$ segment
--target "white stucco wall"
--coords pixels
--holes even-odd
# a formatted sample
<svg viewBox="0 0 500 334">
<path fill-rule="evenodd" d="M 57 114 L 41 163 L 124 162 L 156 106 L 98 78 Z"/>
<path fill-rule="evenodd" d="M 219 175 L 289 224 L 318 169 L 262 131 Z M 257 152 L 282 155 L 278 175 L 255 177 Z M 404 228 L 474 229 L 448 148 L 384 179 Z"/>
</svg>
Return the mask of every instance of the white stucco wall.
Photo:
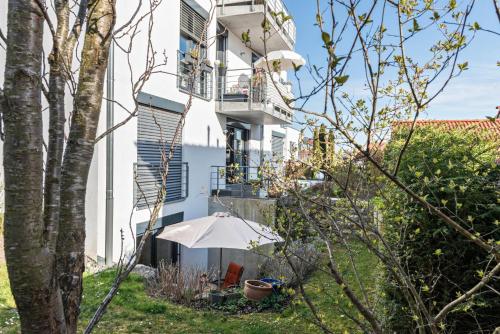
<svg viewBox="0 0 500 334">
<path fill-rule="evenodd" d="M 165 205 L 161 215 L 168 215 L 183 211 L 185 220 L 207 215 L 207 199 L 209 195 L 210 166 L 225 164 L 225 137 L 220 118 L 215 112 L 215 102 L 195 98 L 188 113 L 183 131 L 183 161 L 189 163 L 189 195 L 186 200 Z M 116 262 L 120 251 L 120 228 L 124 231 L 126 252 L 133 250 L 134 240 L 130 235 L 129 221 L 134 201 L 134 191 L 133 166 L 137 159 L 137 118 L 133 118 L 127 124 L 114 132 L 115 151 L 114 160 L 114 222 L 113 257 Z M 177 51 L 179 47 L 180 5 L 179 0 L 163 2 L 157 10 L 152 39 L 160 60 L 164 52 L 168 60 L 166 66 L 162 70 L 173 74 L 177 74 Z M 178 90 L 176 75 L 159 74 L 153 76 L 142 89 L 142 92 L 184 104 L 188 101 L 188 95 Z M 127 60 L 120 48 L 115 48 L 115 98 L 128 107 L 133 107 L 130 90 L 130 81 Z M 147 48 L 146 29 L 142 29 L 135 42 L 131 57 L 135 75 L 139 75 L 144 66 Z M 206 264 L 206 251 L 194 251 L 199 254 L 182 254 L 183 264 L 188 258 L 200 265 Z M 131 220 L 132 226 L 149 220 L 149 210 L 134 210 Z M 118 17 L 125 21 L 135 8 L 123 4 L 118 7 Z M 115 105 L 115 122 L 118 123 L 129 115 Z M 209 28 L 208 37 L 215 37 L 215 22 L 212 22 Z M 210 59 L 215 60 L 215 44 L 208 51 Z M 197 1 L 208 11 L 210 1 Z M 105 194 L 104 184 L 102 182 L 100 192 Z M 208 127 L 210 127 L 210 144 L 208 138 Z M 104 210 L 100 209 L 100 216 L 104 216 Z M 99 234 L 99 239 L 103 240 L 103 235 Z M 100 247 L 100 256 L 104 255 Z"/>
</svg>

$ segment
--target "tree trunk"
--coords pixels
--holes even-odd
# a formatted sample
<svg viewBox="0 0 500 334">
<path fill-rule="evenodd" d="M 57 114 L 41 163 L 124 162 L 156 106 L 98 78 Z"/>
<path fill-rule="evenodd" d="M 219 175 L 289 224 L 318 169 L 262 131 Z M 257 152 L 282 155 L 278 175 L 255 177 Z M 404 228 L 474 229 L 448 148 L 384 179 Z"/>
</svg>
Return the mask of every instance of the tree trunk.
<svg viewBox="0 0 500 334">
<path fill-rule="evenodd" d="M 60 286 L 62 293 L 66 323 L 70 333 L 76 333 L 77 322 L 82 291 L 82 276 L 84 269 L 85 224 L 85 200 L 87 179 L 94 150 L 94 145 L 102 100 L 104 79 L 108 61 L 109 48 L 112 38 L 112 31 L 115 23 L 114 0 L 95 0 L 89 2 L 88 19 L 80 69 L 79 80 L 72 116 L 70 133 L 67 144 L 61 174 L 61 205 L 59 231 L 57 246 L 57 268 Z"/>
<path fill-rule="evenodd" d="M 42 61 L 43 16 L 34 1 L 22 1 L 10 0 L 8 4 L 8 43 L 5 70 L 4 96 L 2 106 L 5 128 L 4 158 L 5 180 L 5 248 L 9 278 L 20 318 L 22 333 L 65 333 L 65 326 L 61 300 L 53 274 L 54 262 L 43 242 L 43 232 L 44 228 L 42 215 L 43 197 L 43 170 L 41 94 L 41 81 L 40 77 Z"/>
<path fill-rule="evenodd" d="M 71 58 L 74 53 L 70 50 L 69 58 L 65 49 L 65 41 L 68 33 L 69 19 L 69 5 L 67 1 L 54 1 L 57 19 L 57 29 L 53 47 L 49 59 L 50 68 L 48 101 L 49 103 L 49 123 L 48 130 L 49 134 L 45 174 L 44 201 L 44 239 L 51 253 L 55 254 L 57 239 L 60 209 L 60 187 L 61 165 L 64 148 L 65 103 L 65 87 L 67 75 L 67 71 L 71 70 Z"/>
</svg>

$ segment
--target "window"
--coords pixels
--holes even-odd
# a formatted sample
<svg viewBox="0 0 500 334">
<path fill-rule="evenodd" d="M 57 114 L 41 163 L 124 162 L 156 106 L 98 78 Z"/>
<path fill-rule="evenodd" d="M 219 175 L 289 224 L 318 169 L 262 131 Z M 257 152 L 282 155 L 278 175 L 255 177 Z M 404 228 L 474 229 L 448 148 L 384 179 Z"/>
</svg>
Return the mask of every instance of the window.
<svg viewBox="0 0 500 334">
<path fill-rule="evenodd" d="M 180 90 L 187 92 L 199 97 L 209 100 L 212 98 L 212 72 L 213 68 L 207 60 L 206 39 L 206 27 L 207 20 L 200 14 L 190 6 L 183 1 L 181 1 L 180 38 L 179 44 L 178 63 L 178 86 Z M 200 72 L 193 77 L 193 64 L 200 62 Z"/>
<path fill-rule="evenodd" d="M 284 140 L 284 135 L 280 133 L 277 133 L 273 131 L 272 136 L 272 150 L 273 158 L 277 160 L 281 160 L 283 158 Z"/>
<path fill-rule="evenodd" d="M 135 190 L 135 200 L 139 209 L 142 209 L 153 206 L 156 200 L 158 192 L 162 184 L 162 157 L 163 149 L 168 154 L 176 129 L 178 123 L 181 117 L 181 113 L 169 111 L 159 108 L 143 105 L 139 106 L 138 118 L 136 180 L 134 180 Z M 167 178 L 167 191 L 165 202 L 180 200 L 187 196 L 187 164 L 182 162 L 182 136 L 179 136 L 174 143 L 175 147 L 173 156 L 169 163 L 169 170 Z"/>
<path fill-rule="evenodd" d="M 210 133 L 211 131 L 210 126 L 207 126 L 207 147 L 210 147 L 210 137 L 211 133 Z"/>
<path fill-rule="evenodd" d="M 179 212 L 174 214 L 158 218 L 156 223 L 152 229 L 152 233 L 146 240 L 142 253 L 140 254 L 139 263 L 156 268 L 161 261 L 165 261 L 170 264 L 176 264 L 180 263 L 180 245 L 177 243 L 162 239 L 158 239 L 157 236 L 163 231 L 164 227 L 184 221 L 184 212 Z M 142 238 L 149 222 L 144 222 L 136 225 L 137 227 L 136 234 L 137 232 L 136 243 L 138 245 Z"/>
</svg>

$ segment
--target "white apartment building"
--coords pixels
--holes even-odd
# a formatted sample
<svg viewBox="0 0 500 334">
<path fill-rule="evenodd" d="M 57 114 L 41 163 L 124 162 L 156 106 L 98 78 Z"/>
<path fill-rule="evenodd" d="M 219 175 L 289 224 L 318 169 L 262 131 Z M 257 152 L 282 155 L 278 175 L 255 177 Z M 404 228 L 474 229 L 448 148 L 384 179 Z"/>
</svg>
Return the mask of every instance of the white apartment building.
<svg viewBox="0 0 500 334">
<path fill-rule="evenodd" d="M 118 260 L 121 252 L 122 240 L 125 253 L 131 251 L 145 229 L 150 217 L 147 202 L 153 206 L 159 182 L 160 138 L 169 142 L 179 118 L 189 97 L 186 77 L 191 61 L 190 49 L 200 41 L 205 22 L 209 22 L 207 36 L 209 41 L 199 56 L 207 60 L 195 84 L 195 95 L 171 164 L 167 184 L 167 197 L 152 238 L 144 251 L 142 262 L 153 265 L 163 258 L 186 265 L 208 266 L 209 254 L 208 249 L 191 249 L 166 241 L 159 241 L 154 237 L 167 225 L 208 215 L 210 198 L 216 190 L 221 196 L 257 197 L 245 188 L 245 181 L 233 185 L 227 176 L 232 172 L 225 167 L 237 164 L 244 180 L 248 181 L 256 175 L 259 167 L 265 160 L 280 155 L 286 160 L 298 145 L 299 131 L 293 128 L 293 111 L 288 108 L 280 96 L 292 97 L 292 86 L 287 80 L 287 72 L 273 73 L 277 88 L 270 81 L 269 75 L 260 75 L 252 65 L 265 53 L 261 24 L 266 14 L 270 24 L 270 37 L 266 43 L 267 52 L 281 50 L 293 50 L 295 42 L 295 25 L 292 19 L 279 25 L 273 12 L 290 15 L 282 0 L 207 0 L 167 0 L 156 9 L 152 37 L 153 47 L 160 53 L 164 51 L 168 60 L 164 71 L 171 74 L 153 75 L 142 89 L 138 99 L 141 105 L 138 115 L 96 144 L 88 184 L 86 206 L 86 252 L 89 257 L 110 264 Z M 116 44 L 111 55 L 105 90 L 107 100 L 103 102 L 98 134 L 127 118 L 129 114 L 122 108 L 109 100 L 119 101 L 122 106 L 133 109 L 130 74 L 127 56 Z M 136 76 L 144 69 L 147 49 L 147 21 L 136 37 L 131 53 L 132 67 Z M 127 2 L 118 2 L 117 14 L 119 26 L 127 21 L 136 9 Z M 244 32 L 249 32 L 250 42 L 244 43 L 241 38 Z M 214 20 L 208 18 L 211 6 L 216 6 Z M 161 124 L 161 134 L 157 123 Z"/>
</svg>

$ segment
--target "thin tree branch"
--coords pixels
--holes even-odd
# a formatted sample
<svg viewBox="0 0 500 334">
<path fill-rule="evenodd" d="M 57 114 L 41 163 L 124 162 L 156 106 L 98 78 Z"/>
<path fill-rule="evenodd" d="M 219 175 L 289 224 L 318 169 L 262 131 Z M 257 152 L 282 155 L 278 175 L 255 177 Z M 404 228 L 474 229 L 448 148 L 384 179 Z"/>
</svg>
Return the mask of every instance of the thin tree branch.
<svg viewBox="0 0 500 334">
<path fill-rule="evenodd" d="M 487 283 L 493 279 L 496 273 L 500 271 L 500 262 L 498 262 L 495 267 L 479 281 L 476 285 L 456 299 L 449 303 L 435 316 L 434 321 L 436 324 L 443 320 L 446 315 L 451 311 L 458 305 L 474 297 L 476 292 L 483 288 Z"/>
</svg>

